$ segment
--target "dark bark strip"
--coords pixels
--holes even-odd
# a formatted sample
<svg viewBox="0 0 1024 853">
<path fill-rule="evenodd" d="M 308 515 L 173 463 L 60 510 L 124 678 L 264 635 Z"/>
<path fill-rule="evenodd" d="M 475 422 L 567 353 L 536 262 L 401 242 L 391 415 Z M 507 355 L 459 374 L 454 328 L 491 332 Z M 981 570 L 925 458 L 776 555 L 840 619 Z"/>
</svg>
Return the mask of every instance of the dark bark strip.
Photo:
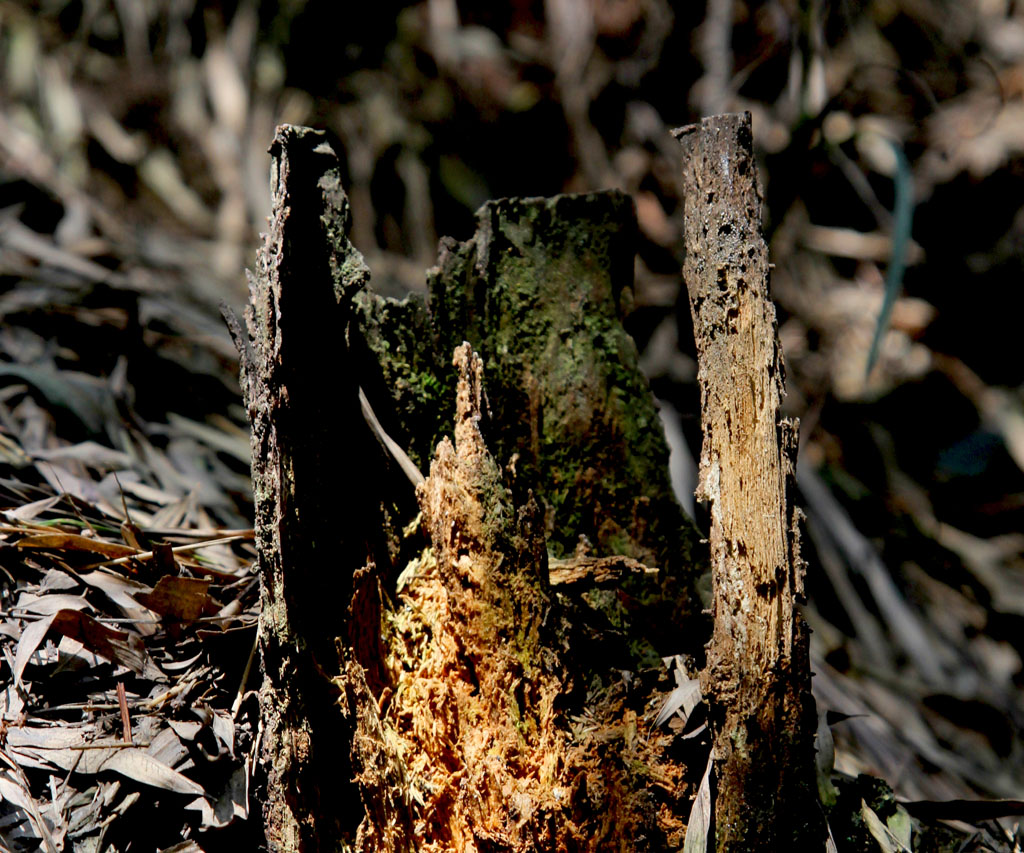
<svg viewBox="0 0 1024 853">
<path fill-rule="evenodd" d="M 807 628 L 796 608 L 803 597 L 803 566 L 799 551 L 799 511 L 790 500 L 796 459 L 797 424 L 780 416 L 785 379 L 774 308 L 769 295 L 767 249 L 761 234 L 761 199 L 752 147 L 750 114 L 714 116 L 674 132 L 684 149 L 686 278 L 697 343 L 704 437 L 697 496 L 710 504 L 714 632 L 701 685 L 711 707 L 717 791 L 713 810 L 718 851 L 820 849 L 824 825 L 815 792 L 813 743 L 815 715 L 810 689 Z"/>
<path fill-rule="evenodd" d="M 348 241 L 350 214 L 336 157 L 320 132 L 282 125 L 271 147 L 273 212 L 251 282 L 245 333 L 229 318 L 242 358 L 242 383 L 250 418 L 261 600 L 260 641 L 265 679 L 259 693 L 264 730 L 261 759 L 266 781 L 264 820 L 269 849 L 277 851 L 341 849 L 346 841 L 357 849 L 404 849 L 408 818 L 393 793 L 400 771 L 384 752 L 374 696 L 384 679 L 380 649 L 380 602 L 374 568 L 381 556 L 379 498 L 373 491 L 385 464 L 360 412 L 357 382 L 347 361 L 347 334 L 353 296 L 369 279 L 361 256 Z"/>
</svg>

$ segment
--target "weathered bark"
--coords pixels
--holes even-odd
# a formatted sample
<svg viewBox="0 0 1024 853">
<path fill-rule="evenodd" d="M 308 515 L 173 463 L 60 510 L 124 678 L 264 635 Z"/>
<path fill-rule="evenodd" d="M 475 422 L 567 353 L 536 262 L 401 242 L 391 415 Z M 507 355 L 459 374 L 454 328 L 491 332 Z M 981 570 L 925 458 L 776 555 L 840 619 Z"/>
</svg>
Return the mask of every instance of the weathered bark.
<svg viewBox="0 0 1024 853">
<path fill-rule="evenodd" d="M 822 844 L 823 823 L 816 795 L 813 744 L 816 720 L 811 694 L 807 628 L 796 608 L 804 595 L 799 533 L 800 512 L 792 502 L 798 426 L 780 415 L 785 374 L 769 290 L 767 248 L 761 234 L 761 198 L 752 146 L 750 114 L 713 116 L 674 132 L 684 149 L 686 279 L 698 350 L 703 430 L 697 498 L 710 504 L 714 631 L 701 684 L 710 708 L 717 789 L 714 800 L 715 835 L 719 851 L 810 850 Z"/>
<path fill-rule="evenodd" d="M 371 686 L 383 683 L 378 582 L 374 567 L 384 554 L 378 487 L 386 465 L 361 416 L 356 379 L 348 367 L 346 337 L 354 293 L 368 281 L 368 269 L 347 238 L 350 215 L 335 156 L 318 131 L 282 125 L 271 147 L 273 212 L 251 281 L 245 335 L 232 317 L 228 320 L 241 354 L 242 384 L 250 418 L 259 575 L 261 592 L 260 645 L 265 678 L 259 694 L 264 729 L 260 761 L 265 775 L 264 820 L 268 847 L 275 851 L 334 850 L 347 843 L 368 849 L 406 850 L 409 815 L 401 796 L 399 767 L 386 750 Z M 365 821 L 360 788 L 369 811 Z"/>
<path fill-rule="evenodd" d="M 252 430 L 261 619 L 264 817 L 271 850 L 535 850 L 672 849 L 678 845 L 694 776 L 680 753 L 701 748 L 696 739 L 680 748 L 664 728 L 637 735 L 671 679 L 659 666 L 627 684 L 620 671 L 703 641 L 699 623 L 668 618 L 693 609 L 682 592 L 693 586 L 696 533 L 672 498 L 663 436 L 649 389 L 637 369 L 635 348 L 620 324 L 620 297 L 631 282 L 635 222 L 630 199 L 618 193 L 497 201 L 482 208 L 477 234 L 467 243 L 443 242 L 438 267 L 429 274 L 430 307 L 413 298 L 398 303 L 363 290 L 368 270 L 348 240 L 349 212 L 334 154 L 316 132 L 285 126 L 274 142 L 273 215 L 252 282 L 246 334 L 234 324 Z M 552 589 L 547 553 L 571 553 L 582 534 L 594 544 L 560 563 Z M 674 596 L 659 600 L 656 576 Z M 359 410 L 361 388 L 374 414 Z"/>
</svg>

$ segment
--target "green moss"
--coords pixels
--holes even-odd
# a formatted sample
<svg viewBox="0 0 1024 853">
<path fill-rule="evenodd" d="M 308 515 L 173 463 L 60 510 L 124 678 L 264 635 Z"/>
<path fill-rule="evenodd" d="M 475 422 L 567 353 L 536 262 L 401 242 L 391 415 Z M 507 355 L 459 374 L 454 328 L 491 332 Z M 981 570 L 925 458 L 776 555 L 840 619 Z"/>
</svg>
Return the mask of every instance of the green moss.
<svg viewBox="0 0 1024 853">
<path fill-rule="evenodd" d="M 631 760 L 626 763 L 627 772 L 641 785 L 645 783 L 651 776 L 651 770 L 649 766 L 643 762 L 635 760 Z"/>
<path fill-rule="evenodd" d="M 425 474 L 439 438 L 450 433 L 456 374 L 450 363 L 455 347 L 467 339 L 484 360 L 486 408 L 482 431 L 493 456 L 516 473 L 507 479 L 515 506 L 523 505 L 530 490 L 545 508 L 544 525 L 550 551 L 558 557 L 572 552 L 581 533 L 591 539 L 597 555 L 625 554 L 661 569 L 660 610 L 641 620 L 663 652 L 679 651 L 689 637 L 697 646 L 704 640 L 693 619 L 702 607 L 692 589 L 702 569 L 695 557 L 698 534 L 675 502 L 667 472 L 668 451 L 652 396 L 637 364 L 637 350 L 621 324 L 620 307 L 633 279 L 635 217 L 629 196 L 613 192 L 545 199 L 504 199 L 480 208 L 476 235 L 464 243 L 443 239 L 437 267 L 428 272 L 429 303 L 415 296 L 398 302 L 365 292 L 356 298 L 359 332 L 353 339 L 360 381 L 383 425 Z M 650 587 L 635 592 L 639 602 L 654 599 Z M 496 517 L 486 522 L 500 528 L 504 520 Z"/>
<path fill-rule="evenodd" d="M 353 351 L 361 384 L 385 430 L 399 443 L 422 472 L 426 472 L 438 441 L 452 432 L 452 404 L 455 394 L 455 376 L 450 352 L 445 362 L 433 348 L 430 319 L 424 301 L 415 294 L 401 300 L 386 298 L 365 290 L 355 298 L 358 334 L 354 336 Z"/>
</svg>

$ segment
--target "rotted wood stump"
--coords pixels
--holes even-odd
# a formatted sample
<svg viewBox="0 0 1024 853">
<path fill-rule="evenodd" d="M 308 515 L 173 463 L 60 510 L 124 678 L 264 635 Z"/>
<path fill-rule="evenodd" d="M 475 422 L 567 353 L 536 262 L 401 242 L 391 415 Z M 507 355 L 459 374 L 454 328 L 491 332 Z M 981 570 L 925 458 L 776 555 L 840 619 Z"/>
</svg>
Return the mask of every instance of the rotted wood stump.
<svg viewBox="0 0 1024 853">
<path fill-rule="evenodd" d="M 244 329 L 232 319 L 251 425 L 261 603 L 262 717 L 261 788 L 267 842 L 270 850 L 531 850 L 677 849 L 695 776 L 662 728 L 638 737 L 639 714 L 652 715 L 664 693 L 657 655 L 699 649 L 706 637 L 694 585 L 700 571 L 698 535 L 671 495 L 661 422 L 620 317 L 632 277 L 635 216 L 630 198 L 618 193 L 496 201 L 480 209 L 476 235 L 464 243 L 444 239 L 425 299 L 387 300 L 366 289 L 369 271 L 348 239 L 350 214 L 337 159 L 320 132 L 283 125 L 273 143 L 273 215 L 251 282 Z M 649 672 L 628 685 L 620 670 Z"/>
</svg>

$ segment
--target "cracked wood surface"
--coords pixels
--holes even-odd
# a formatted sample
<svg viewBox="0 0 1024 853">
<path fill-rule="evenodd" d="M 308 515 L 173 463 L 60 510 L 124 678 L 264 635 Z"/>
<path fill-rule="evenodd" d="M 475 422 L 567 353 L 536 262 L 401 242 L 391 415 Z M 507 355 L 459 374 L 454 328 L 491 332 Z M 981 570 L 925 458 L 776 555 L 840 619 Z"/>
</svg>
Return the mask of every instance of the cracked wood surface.
<svg viewBox="0 0 1024 853">
<path fill-rule="evenodd" d="M 703 435 L 697 498 L 710 506 L 714 631 L 701 686 L 710 703 L 717 787 L 714 812 L 718 850 L 810 849 L 821 842 L 820 810 L 815 796 L 813 740 L 816 717 L 810 691 L 807 629 L 796 608 L 803 599 L 803 564 L 799 551 L 799 511 L 792 502 L 798 426 L 781 415 L 785 378 L 774 307 L 770 299 L 768 252 L 761 233 L 761 198 L 753 154 L 750 114 L 713 116 L 674 132 L 684 151 L 686 263 L 684 267 L 698 351 Z"/>
</svg>

